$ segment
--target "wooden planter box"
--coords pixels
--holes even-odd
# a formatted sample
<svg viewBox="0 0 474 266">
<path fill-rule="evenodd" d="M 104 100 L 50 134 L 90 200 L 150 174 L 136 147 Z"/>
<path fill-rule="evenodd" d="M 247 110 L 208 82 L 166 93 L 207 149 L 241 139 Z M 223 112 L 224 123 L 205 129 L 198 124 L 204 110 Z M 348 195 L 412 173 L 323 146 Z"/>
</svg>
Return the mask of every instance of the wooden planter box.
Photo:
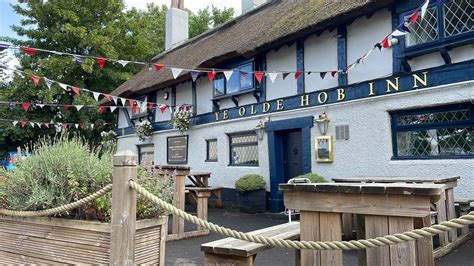
<svg viewBox="0 0 474 266">
<path fill-rule="evenodd" d="M 15 218 L 0 216 L 0 263 L 5 264 L 57 264 L 61 263 L 76 264 L 109 264 L 110 250 L 110 224 L 98 222 L 52 218 Z M 143 264 L 164 265 L 165 241 L 167 230 L 167 218 L 162 218 L 137 221 L 135 245 L 135 264 Z"/>
<path fill-rule="evenodd" d="M 252 214 L 264 212 L 266 211 L 266 191 L 265 189 L 261 189 L 259 190 L 250 191 L 242 192 L 238 192 L 240 208 L 240 211 L 248 213 L 252 213 Z"/>
</svg>

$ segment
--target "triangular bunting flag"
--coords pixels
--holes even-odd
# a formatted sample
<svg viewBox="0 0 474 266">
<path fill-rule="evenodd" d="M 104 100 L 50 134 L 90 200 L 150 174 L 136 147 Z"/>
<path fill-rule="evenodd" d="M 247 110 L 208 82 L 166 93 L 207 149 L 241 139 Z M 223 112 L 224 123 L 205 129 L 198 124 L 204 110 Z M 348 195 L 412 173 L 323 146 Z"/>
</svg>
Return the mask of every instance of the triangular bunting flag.
<svg viewBox="0 0 474 266">
<path fill-rule="evenodd" d="M 211 71 L 207 72 L 207 74 L 209 81 L 213 81 L 215 77 L 216 73 L 215 71 Z"/>
<path fill-rule="evenodd" d="M 125 67 L 129 62 L 130 61 L 122 60 L 118 60 L 117 62 L 123 66 L 121 67 Z"/>
<path fill-rule="evenodd" d="M 79 128 L 79 124 L 76 123 L 75 126 L 76 130 L 77 129 Z"/>
<path fill-rule="evenodd" d="M 18 123 L 18 121 L 13 121 L 13 126 L 16 126 Z"/>
<path fill-rule="evenodd" d="M 35 87 L 37 87 L 39 83 L 40 79 L 40 77 L 38 76 L 32 76 L 31 78 L 33 82 Z"/>
<path fill-rule="evenodd" d="M 69 110 L 71 106 L 72 108 L 72 105 L 71 105 L 66 104 L 63 106 L 65 110 Z"/>
<path fill-rule="evenodd" d="M 135 103 L 136 101 L 132 99 L 129 99 L 129 103 L 132 109 L 132 113 L 136 113 L 137 111 L 137 105 Z"/>
<path fill-rule="evenodd" d="M 223 71 L 223 73 L 227 81 L 229 81 L 229 80 L 234 72 L 235 71 L 230 70 L 228 71 Z"/>
<path fill-rule="evenodd" d="M 297 79 L 301 76 L 303 72 L 301 71 L 296 71 L 294 76 L 295 78 L 296 79 Z"/>
<path fill-rule="evenodd" d="M 18 102 L 9 102 L 8 106 L 9 106 L 10 109 L 12 109 L 16 107 L 17 103 Z"/>
<path fill-rule="evenodd" d="M 163 105 L 160 105 L 159 109 L 161 113 L 165 113 L 164 112 L 169 106 L 165 104 L 161 104 Z"/>
<path fill-rule="evenodd" d="M 383 46 L 379 43 L 377 43 L 374 45 L 374 49 L 375 47 L 378 48 L 381 52 L 382 47 Z"/>
<path fill-rule="evenodd" d="M 413 24 L 416 23 L 417 20 L 419 16 L 419 11 L 415 11 L 410 17 L 411 24 L 412 22 Z"/>
<path fill-rule="evenodd" d="M 103 69 L 105 66 L 105 64 L 107 60 L 106 58 L 97 58 L 97 62 L 100 69 Z"/>
<path fill-rule="evenodd" d="M 118 97 L 114 96 L 112 96 L 112 99 L 115 104 L 116 105 L 117 105 L 118 99 Z"/>
<path fill-rule="evenodd" d="M 193 82 L 196 82 L 197 79 L 200 73 L 201 72 L 195 71 L 191 71 L 191 73 L 190 71 Z"/>
<path fill-rule="evenodd" d="M 45 78 L 44 79 L 46 84 L 49 90 L 50 88 L 51 90 L 51 86 L 55 83 L 55 81 Z"/>
<path fill-rule="evenodd" d="M 63 83 L 58 83 L 59 85 L 63 90 L 67 91 L 67 89 L 68 85 Z M 73 86 L 72 88 L 74 88 Z"/>
<path fill-rule="evenodd" d="M 332 71 L 331 74 L 332 77 L 334 78 L 338 72 L 339 71 Z"/>
<path fill-rule="evenodd" d="M 263 72 L 262 72 L 254 72 L 255 79 L 257 80 L 260 85 L 263 78 L 264 74 Z"/>
<path fill-rule="evenodd" d="M 50 126 L 50 124 L 48 123 L 43 123 L 43 124 L 45 128 L 49 128 Z"/>
<path fill-rule="evenodd" d="M 83 105 L 75 105 L 75 107 L 77 110 L 78 111 L 79 111 L 85 106 Z"/>
<path fill-rule="evenodd" d="M 45 105 L 46 104 L 36 104 L 37 107 L 43 108 Z"/>
<path fill-rule="evenodd" d="M 269 77 L 271 82 L 274 83 L 276 79 L 276 77 L 277 77 L 279 73 L 273 72 L 269 72 L 271 73 L 267 73 L 268 77 Z"/>
<path fill-rule="evenodd" d="M 35 127 L 35 123 L 34 122 L 30 122 L 30 125 L 33 129 Z"/>
<path fill-rule="evenodd" d="M 21 123 L 22 128 L 24 128 L 26 126 L 27 122 L 24 120 L 22 120 Z"/>
<path fill-rule="evenodd" d="M 381 43 L 380 43 L 383 48 L 389 48 L 390 46 L 389 38 L 388 36 L 384 38 Z"/>
<path fill-rule="evenodd" d="M 41 128 L 41 123 L 37 122 L 36 123 L 37 127 L 40 128 Z"/>
<path fill-rule="evenodd" d="M 76 95 L 80 95 L 80 89 L 78 87 L 72 86 L 71 89 Z"/>
<path fill-rule="evenodd" d="M 103 105 L 99 106 L 99 113 L 104 113 L 106 109 L 105 110 L 105 106 L 101 106 Z"/>
<path fill-rule="evenodd" d="M 73 60 L 76 64 L 81 65 L 84 63 L 85 59 L 84 57 L 78 56 L 74 56 Z"/>
<path fill-rule="evenodd" d="M 103 94 L 104 97 L 110 102 L 112 100 L 112 96 L 108 94 Z"/>
<path fill-rule="evenodd" d="M 65 130 L 66 129 L 68 128 L 68 124 L 67 123 L 63 123 L 62 126 Z"/>
<path fill-rule="evenodd" d="M 289 72 L 285 72 L 281 74 L 283 75 L 282 76 L 283 80 L 285 80 L 290 73 Z"/>
<path fill-rule="evenodd" d="M 93 129 L 95 126 L 95 124 L 91 123 L 93 124 L 90 124 L 91 129 Z"/>
<path fill-rule="evenodd" d="M 324 78 L 327 73 L 328 72 L 320 72 L 320 75 L 321 79 L 325 79 Z"/>
<path fill-rule="evenodd" d="M 24 102 L 26 103 L 22 103 L 22 108 L 23 106 L 24 111 L 28 111 L 29 107 L 30 109 L 31 104 L 29 103 Z"/>
<path fill-rule="evenodd" d="M 31 56 L 35 55 L 36 51 L 36 49 L 34 48 L 24 47 L 20 47 L 20 50 Z"/>
<path fill-rule="evenodd" d="M 154 67 L 157 72 L 161 70 L 164 66 L 163 64 L 153 64 Z"/>
<path fill-rule="evenodd" d="M 6 49 L 10 48 L 12 46 L 10 44 L 6 44 L 2 43 L 1 45 L 0 43 L 0 52 L 5 50 Z"/>
<path fill-rule="evenodd" d="M 124 98 L 119 98 L 122 104 L 122 106 L 126 106 L 126 101 L 128 101 Z"/>
<path fill-rule="evenodd" d="M 99 99 L 100 93 L 96 92 L 93 92 L 93 96 L 96 101 L 99 102 Z"/>
<path fill-rule="evenodd" d="M 423 19 L 425 15 L 429 4 L 429 0 L 425 0 L 425 3 L 422 5 L 421 10 L 421 19 Z"/>
<path fill-rule="evenodd" d="M 114 112 L 117 108 L 117 106 L 109 106 L 111 112 Z"/>
<path fill-rule="evenodd" d="M 174 79 L 176 79 L 180 74 L 183 70 L 184 69 L 176 68 L 171 68 L 171 69 Z"/>
<path fill-rule="evenodd" d="M 82 128 L 83 130 L 85 126 L 82 122 L 80 125 L 81 130 Z"/>
</svg>

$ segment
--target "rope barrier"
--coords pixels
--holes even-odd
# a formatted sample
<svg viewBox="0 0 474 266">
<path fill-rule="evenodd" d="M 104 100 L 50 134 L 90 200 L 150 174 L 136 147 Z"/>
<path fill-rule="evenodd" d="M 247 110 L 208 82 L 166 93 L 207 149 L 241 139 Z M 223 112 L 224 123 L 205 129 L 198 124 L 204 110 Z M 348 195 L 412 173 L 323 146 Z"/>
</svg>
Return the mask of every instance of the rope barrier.
<svg viewBox="0 0 474 266">
<path fill-rule="evenodd" d="M 265 237 L 241 232 L 214 224 L 189 214 L 162 200 L 152 194 L 135 182 L 131 180 L 129 182 L 130 187 L 150 200 L 163 208 L 170 213 L 179 216 L 192 223 L 225 236 L 256 243 L 275 247 L 279 247 L 299 249 L 324 250 L 355 250 L 371 248 L 389 245 L 394 245 L 406 242 L 433 236 L 444 232 L 453 229 L 461 228 L 467 225 L 474 224 L 474 211 L 468 214 L 452 220 L 443 222 L 439 224 L 428 227 L 413 230 L 402 233 L 369 239 L 362 240 L 342 241 L 297 241 Z"/>
<path fill-rule="evenodd" d="M 99 197 L 104 195 L 112 189 L 112 184 L 109 184 L 100 190 L 84 198 L 72 203 L 67 204 L 57 207 L 49 209 L 37 211 L 18 211 L 6 209 L 0 209 L 0 215 L 12 216 L 17 217 L 36 217 L 47 216 L 60 213 L 70 211 L 68 210 L 74 209 L 86 204 L 95 199 Z"/>
</svg>

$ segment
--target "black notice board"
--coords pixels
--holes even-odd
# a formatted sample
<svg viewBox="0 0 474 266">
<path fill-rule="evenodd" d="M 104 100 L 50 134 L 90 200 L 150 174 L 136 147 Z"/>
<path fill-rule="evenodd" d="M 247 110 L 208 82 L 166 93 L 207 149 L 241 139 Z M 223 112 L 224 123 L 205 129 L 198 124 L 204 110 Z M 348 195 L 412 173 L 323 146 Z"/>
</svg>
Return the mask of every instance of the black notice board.
<svg viewBox="0 0 474 266">
<path fill-rule="evenodd" d="M 170 164 L 187 164 L 188 156 L 188 137 L 189 136 L 185 135 L 184 136 L 168 137 L 167 140 L 167 163 Z"/>
</svg>

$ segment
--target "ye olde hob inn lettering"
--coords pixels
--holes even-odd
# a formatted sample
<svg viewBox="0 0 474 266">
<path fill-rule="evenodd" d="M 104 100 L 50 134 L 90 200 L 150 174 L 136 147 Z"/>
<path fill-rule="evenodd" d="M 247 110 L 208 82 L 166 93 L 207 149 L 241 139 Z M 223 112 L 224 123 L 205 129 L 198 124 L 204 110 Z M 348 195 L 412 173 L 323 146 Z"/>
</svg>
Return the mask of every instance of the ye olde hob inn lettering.
<svg viewBox="0 0 474 266">
<path fill-rule="evenodd" d="M 256 115 L 281 111 L 335 103 L 391 94 L 424 88 L 429 86 L 429 72 L 422 72 L 402 77 L 393 77 L 382 80 L 375 81 L 348 86 L 344 88 L 336 88 L 314 92 L 302 95 L 279 99 L 272 101 L 259 104 L 254 104 L 226 110 L 219 111 L 214 113 L 215 117 L 215 121 L 226 120 L 236 118 Z M 236 108 L 238 111 L 234 112 Z"/>
</svg>

